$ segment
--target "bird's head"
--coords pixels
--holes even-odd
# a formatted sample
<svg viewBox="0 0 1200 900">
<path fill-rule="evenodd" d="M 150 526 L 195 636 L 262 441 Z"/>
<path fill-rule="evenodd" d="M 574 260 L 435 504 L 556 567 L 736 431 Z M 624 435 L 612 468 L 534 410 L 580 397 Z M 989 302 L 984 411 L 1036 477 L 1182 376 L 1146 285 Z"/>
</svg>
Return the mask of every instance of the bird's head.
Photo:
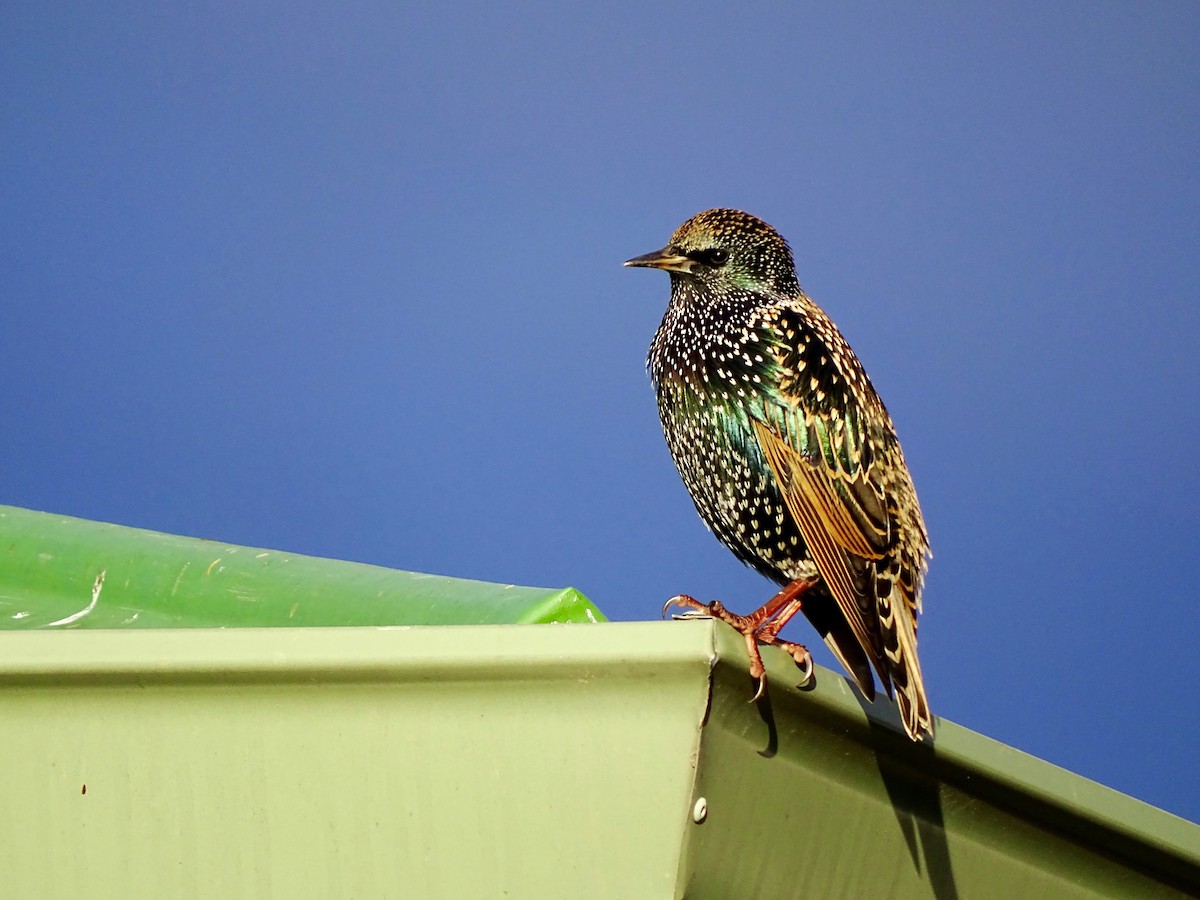
<svg viewBox="0 0 1200 900">
<path fill-rule="evenodd" d="M 664 248 L 626 261 L 625 266 L 659 268 L 671 273 L 673 279 L 695 279 L 715 288 L 737 288 L 763 293 L 794 294 L 799 288 L 790 248 L 782 236 L 761 219 L 739 210 L 719 208 L 699 213 L 680 225 Z"/>
</svg>

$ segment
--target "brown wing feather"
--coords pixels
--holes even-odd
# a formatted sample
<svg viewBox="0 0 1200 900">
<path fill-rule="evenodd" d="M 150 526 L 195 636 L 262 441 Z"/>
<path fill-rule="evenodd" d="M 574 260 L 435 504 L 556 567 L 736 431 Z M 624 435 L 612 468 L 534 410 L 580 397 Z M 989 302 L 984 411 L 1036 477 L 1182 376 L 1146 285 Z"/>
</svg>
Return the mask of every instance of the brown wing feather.
<svg viewBox="0 0 1200 900">
<path fill-rule="evenodd" d="M 870 673 L 850 665 L 848 657 L 866 655 L 890 696 L 894 687 L 906 729 L 914 738 L 932 732 L 932 722 L 916 650 L 916 614 L 919 609 L 919 585 L 909 584 L 877 548 L 880 531 L 860 500 L 876 496 L 876 488 L 868 483 L 869 471 L 861 469 L 852 480 L 840 472 L 832 472 L 818 459 L 811 462 L 770 426 L 753 419 L 755 434 L 783 495 L 787 507 L 797 524 L 820 574 L 863 652 L 847 647 L 845 631 L 830 627 L 825 636 L 826 642 L 861 687 Z M 854 556 L 867 564 L 869 578 L 855 578 Z M 877 581 L 888 582 L 887 591 L 877 591 Z M 863 692 L 873 697 L 873 686 Z"/>
<path fill-rule="evenodd" d="M 882 548 L 877 547 L 870 534 L 863 530 L 860 520 L 856 517 L 832 478 L 818 466 L 810 463 L 777 438 L 782 447 L 779 451 L 782 465 L 786 465 L 800 484 L 801 493 L 813 501 L 812 506 L 825 528 L 838 545 L 857 556 L 869 559 L 879 559 L 883 557 Z M 789 453 L 795 460 L 787 458 Z"/>
<path fill-rule="evenodd" d="M 846 550 L 868 559 L 880 558 L 848 512 L 830 478 L 809 462 L 765 423 L 753 419 L 756 436 L 780 488 L 789 511 L 797 523 L 818 570 L 838 605 L 854 636 L 888 688 L 891 680 L 884 664 L 877 623 L 868 623 L 864 615 L 864 608 L 874 609 L 874 599 L 867 596 L 858 586 Z M 854 671 L 845 661 L 843 652 L 827 638 L 827 642 L 848 670 Z M 859 553 L 847 546 L 846 542 L 866 551 Z"/>
</svg>

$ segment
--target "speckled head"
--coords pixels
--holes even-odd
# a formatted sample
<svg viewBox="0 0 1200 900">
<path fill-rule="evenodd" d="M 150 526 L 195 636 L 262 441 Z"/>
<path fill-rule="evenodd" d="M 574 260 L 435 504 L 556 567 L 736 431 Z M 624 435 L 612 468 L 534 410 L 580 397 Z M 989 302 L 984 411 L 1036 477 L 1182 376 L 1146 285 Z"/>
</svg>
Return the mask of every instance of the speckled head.
<svg viewBox="0 0 1200 900">
<path fill-rule="evenodd" d="M 786 241 L 777 231 L 761 219 L 740 210 L 720 208 L 699 213 L 682 224 L 675 232 L 666 246 L 660 250 L 628 260 L 626 266 L 659 268 L 671 273 L 672 278 L 697 279 L 714 287 L 729 286 L 755 291 L 790 295 L 797 292 L 799 288 L 791 251 Z"/>
</svg>

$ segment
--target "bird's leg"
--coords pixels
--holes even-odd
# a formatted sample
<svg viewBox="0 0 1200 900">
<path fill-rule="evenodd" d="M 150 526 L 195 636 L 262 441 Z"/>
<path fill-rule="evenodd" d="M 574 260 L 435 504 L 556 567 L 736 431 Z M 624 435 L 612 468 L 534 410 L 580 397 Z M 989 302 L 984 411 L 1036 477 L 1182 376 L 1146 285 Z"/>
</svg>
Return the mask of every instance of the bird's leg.
<svg viewBox="0 0 1200 900">
<path fill-rule="evenodd" d="M 754 633 L 754 638 L 757 643 L 779 646 L 789 654 L 804 673 L 801 684 L 806 684 L 813 675 L 813 665 L 811 655 L 805 646 L 793 642 L 780 640 L 777 635 L 803 606 L 802 595 L 816 583 L 815 578 L 802 578 L 794 580 L 777 593 L 759 612 L 770 610 Z M 759 684 L 754 699 L 760 697 L 765 687 L 765 671 L 758 676 Z"/>
<path fill-rule="evenodd" d="M 706 616 L 722 620 L 745 637 L 750 664 L 750 674 L 759 684 L 752 701 L 759 699 L 765 690 L 766 681 L 765 670 L 758 647 L 759 643 L 778 645 L 787 652 L 805 672 L 805 683 L 812 675 L 812 663 L 810 653 L 801 645 L 778 639 L 777 634 L 802 607 L 801 595 L 816 583 L 816 579 L 795 579 L 755 611 L 745 617 L 732 613 L 719 601 L 704 604 L 687 595 L 675 595 L 664 605 L 663 612 L 672 606 L 686 607 L 692 612 L 684 613 L 686 617 Z"/>
<path fill-rule="evenodd" d="M 798 598 L 793 598 L 775 617 L 756 632 L 756 640 L 760 643 L 778 646 L 790 654 L 804 674 L 800 684 L 805 685 L 813 676 L 813 663 L 811 654 L 805 646 L 792 642 L 778 639 L 777 634 L 795 614 L 802 609 L 802 601 Z"/>
</svg>

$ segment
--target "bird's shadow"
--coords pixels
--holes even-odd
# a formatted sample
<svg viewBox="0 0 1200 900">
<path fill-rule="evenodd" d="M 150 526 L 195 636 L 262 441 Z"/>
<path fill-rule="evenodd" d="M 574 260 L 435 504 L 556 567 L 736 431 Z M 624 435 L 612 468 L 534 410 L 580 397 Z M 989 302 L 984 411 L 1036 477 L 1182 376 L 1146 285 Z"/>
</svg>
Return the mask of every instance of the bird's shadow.
<svg viewBox="0 0 1200 900">
<path fill-rule="evenodd" d="M 767 729 L 767 741 L 763 749 L 757 751 L 759 755 L 765 758 L 774 758 L 778 752 L 778 732 L 770 697 L 770 692 L 768 688 L 755 702 L 758 712 Z"/>
<path fill-rule="evenodd" d="M 958 893 L 945 831 L 941 797 L 936 776 L 914 778 L 911 772 L 903 772 L 895 758 L 885 751 L 886 746 L 902 739 L 894 730 L 872 718 L 869 701 L 852 691 L 867 717 L 870 731 L 870 743 L 879 773 L 914 867 L 918 873 L 923 872 L 937 900 L 958 900 Z M 756 702 L 757 710 L 767 730 L 767 743 L 758 752 L 764 759 L 777 756 L 779 737 L 769 689 Z M 935 750 L 925 742 L 906 748 L 917 755 L 910 765 L 919 772 L 934 770 Z M 815 677 L 802 689 L 810 690 L 814 687 Z"/>
<path fill-rule="evenodd" d="M 870 702 L 854 690 L 853 695 L 862 708 L 867 718 L 876 765 L 913 864 L 918 873 L 923 870 L 937 900 L 958 900 L 958 893 L 946 835 L 939 781 L 935 773 L 935 751 L 929 741 L 905 745 L 908 773 L 902 770 L 896 754 L 888 753 L 883 749 L 899 740 L 907 740 L 871 715 Z"/>
<path fill-rule="evenodd" d="M 778 754 L 778 732 L 772 704 L 769 686 L 755 701 L 758 712 L 767 730 L 767 743 L 761 750 L 757 751 L 759 755 L 765 758 L 772 758 Z M 816 683 L 816 675 L 814 674 L 805 682 L 797 686 L 798 690 L 806 693 L 815 689 Z"/>
</svg>

